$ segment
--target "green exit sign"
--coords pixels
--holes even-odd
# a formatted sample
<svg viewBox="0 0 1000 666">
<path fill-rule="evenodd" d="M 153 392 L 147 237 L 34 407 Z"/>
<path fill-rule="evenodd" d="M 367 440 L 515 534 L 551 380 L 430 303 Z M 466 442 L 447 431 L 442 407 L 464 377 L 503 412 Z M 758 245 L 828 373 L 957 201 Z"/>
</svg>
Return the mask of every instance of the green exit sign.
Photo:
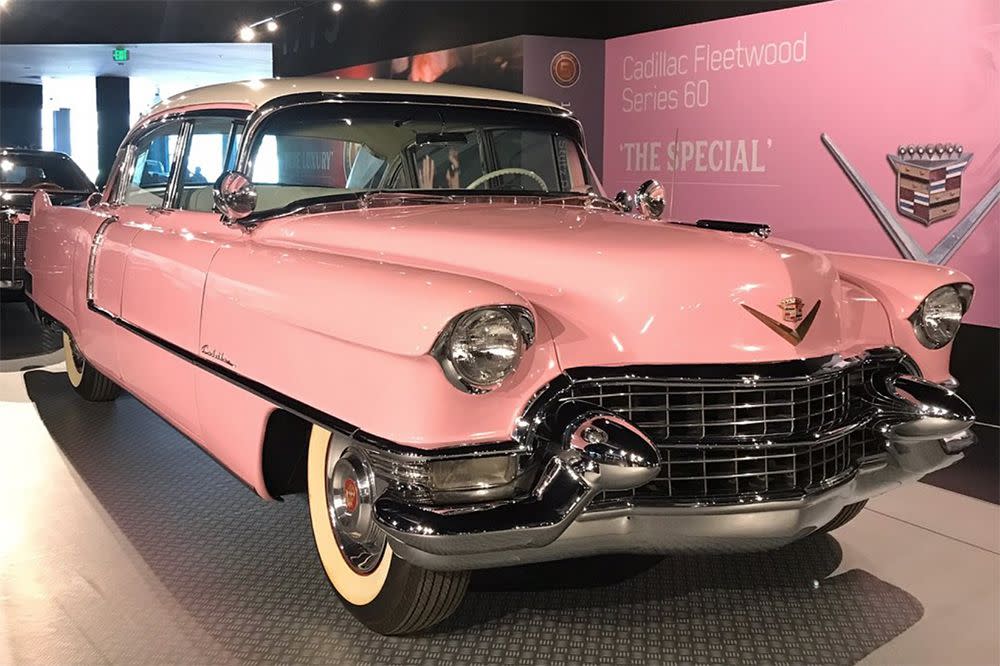
<svg viewBox="0 0 1000 666">
<path fill-rule="evenodd" d="M 116 62 L 127 62 L 129 59 L 129 50 L 124 48 L 117 48 L 113 50 L 113 60 Z"/>
</svg>

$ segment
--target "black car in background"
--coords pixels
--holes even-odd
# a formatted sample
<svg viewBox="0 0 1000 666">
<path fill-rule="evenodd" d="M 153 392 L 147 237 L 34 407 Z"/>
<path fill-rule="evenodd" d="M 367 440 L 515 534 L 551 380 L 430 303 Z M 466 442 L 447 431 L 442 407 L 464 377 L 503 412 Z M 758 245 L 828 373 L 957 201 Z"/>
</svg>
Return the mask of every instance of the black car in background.
<svg viewBox="0 0 1000 666">
<path fill-rule="evenodd" d="M 11 148 L 2 148 L 0 152 L 0 286 L 5 300 L 14 292 L 23 292 L 25 278 L 24 257 L 32 199 L 36 190 L 46 190 L 54 205 L 73 206 L 82 204 L 97 188 L 68 155 L 58 152 Z"/>
</svg>

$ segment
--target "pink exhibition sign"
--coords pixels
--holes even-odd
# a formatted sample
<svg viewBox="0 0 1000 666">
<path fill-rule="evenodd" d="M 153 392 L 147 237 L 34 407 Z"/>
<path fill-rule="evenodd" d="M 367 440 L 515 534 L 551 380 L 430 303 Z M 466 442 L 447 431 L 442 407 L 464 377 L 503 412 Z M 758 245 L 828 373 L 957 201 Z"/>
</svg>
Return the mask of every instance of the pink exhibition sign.
<svg viewBox="0 0 1000 666">
<path fill-rule="evenodd" d="M 777 236 L 829 250 L 908 258 L 947 265 L 971 275 L 978 289 L 967 322 L 1000 326 L 1000 129 L 1000 1 L 916 2 L 909 0 L 837 0 L 825 3 L 612 39 L 605 44 L 604 181 L 609 190 L 631 189 L 651 177 L 674 189 L 671 214 L 675 219 L 727 219 L 769 223 Z"/>
</svg>

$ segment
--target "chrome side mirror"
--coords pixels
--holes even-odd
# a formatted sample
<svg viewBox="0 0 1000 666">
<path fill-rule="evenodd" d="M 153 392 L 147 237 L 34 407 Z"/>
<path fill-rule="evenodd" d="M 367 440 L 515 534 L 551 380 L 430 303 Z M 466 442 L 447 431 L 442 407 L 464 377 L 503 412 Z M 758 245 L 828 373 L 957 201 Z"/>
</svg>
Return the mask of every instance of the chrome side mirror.
<svg viewBox="0 0 1000 666">
<path fill-rule="evenodd" d="M 219 176 L 213 187 L 213 196 L 215 209 L 222 214 L 229 223 L 237 222 L 247 217 L 255 211 L 257 200 L 257 190 L 247 175 L 237 171 L 226 171 Z"/>
<path fill-rule="evenodd" d="M 102 201 L 103 195 L 99 190 L 90 194 L 87 198 L 85 204 L 89 209 L 93 209 L 100 205 Z"/>
<path fill-rule="evenodd" d="M 635 196 L 635 206 L 640 215 L 648 219 L 660 219 L 665 209 L 665 195 L 662 185 L 656 180 L 651 179 L 642 183 L 637 190 Z"/>
<path fill-rule="evenodd" d="M 621 210 L 626 213 L 634 212 L 643 218 L 652 220 L 659 219 L 663 214 L 665 207 L 665 196 L 663 188 L 658 181 L 651 179 L 642 183 L 637 189 L 636 194 L 630 194 L 625 191 L 618 192 L 614 200 Z"/>
</svg>

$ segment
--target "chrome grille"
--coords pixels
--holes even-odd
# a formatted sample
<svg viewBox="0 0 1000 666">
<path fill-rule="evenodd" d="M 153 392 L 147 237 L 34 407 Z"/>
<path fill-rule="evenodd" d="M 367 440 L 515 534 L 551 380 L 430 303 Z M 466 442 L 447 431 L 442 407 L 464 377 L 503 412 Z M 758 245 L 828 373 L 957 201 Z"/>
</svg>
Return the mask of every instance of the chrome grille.
<svg viewBox="0 0 1000 666">
<path fill-rule="evenodd" d="M 796 497 L 831 486 L 849 477 L 862 464 L 878 462 L 885 454 L 883 438 L 866 426 L 870 416 L 864 389 L 870 372 L 900 365 L 898 357 L 884 360 L 846 363 L 810 375 L 786 378 L 751 375 L 713 379 L 693 379 L 665 376 L 653 377 L 631 372 L 615 376 L 576 380 L 556 396 L 557 401 L 584 401 L 608 409 L 638 426 L 658 447 L 662 462 L 661 474 L 652 483 L 630 492 L 602 494 L 596 504 L 628 498 L 669 503 L 708 502 L 719 503 Z"/>
<path fill-rule="evenodd" d="M 623 379 L 573 385 L 563 400 L 580 400 L 597 404 L 621 415 L 640 428 L 654 441 L 695 441 L 789 436 L 812 433 L 843 423 L 848 415 L 848 373 L 840 372 L 817 381 L 777 381 L 759 380 L 749 383 L 720 380 L 713 383 L 685 381 Z"/>
<path fill-rule="evenodd" d="M 24 222 L 12 224 L 10 220 L 10 216 L 4 213 L 0 213 L 0 280 L 24 281 L 25 251 L 28 229 L 28 224 Z"/>
</svg>

